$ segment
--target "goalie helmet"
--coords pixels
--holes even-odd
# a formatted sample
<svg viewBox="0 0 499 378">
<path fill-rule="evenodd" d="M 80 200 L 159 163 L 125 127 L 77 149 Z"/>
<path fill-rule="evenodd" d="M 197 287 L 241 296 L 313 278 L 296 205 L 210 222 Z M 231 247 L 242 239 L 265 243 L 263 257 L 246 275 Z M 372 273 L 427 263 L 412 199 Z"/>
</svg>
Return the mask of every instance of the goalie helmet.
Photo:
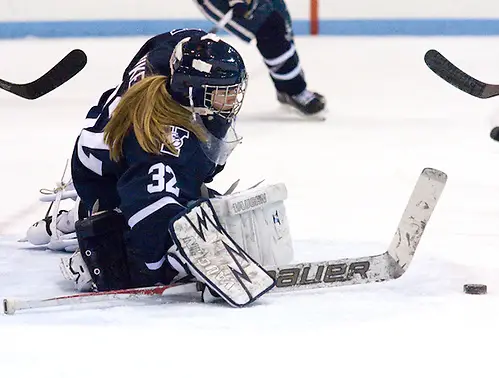
<svg viewBox="0 0 499 378">
<path fill-rule="evenodd" d="M 247 83 L 247 74 L 243 60 L 239 53 L 231 46 L 212 33 L 207 35 L 186 38 L 177 44 L 170 59 L 171 78 L 167 86 L 169 92 L 178 103 L 193 110 L 193 112 L 202 116 L 211 115 L 218 115 L 230 121 L 236 116 L 242 105 Z"/>
</svg>

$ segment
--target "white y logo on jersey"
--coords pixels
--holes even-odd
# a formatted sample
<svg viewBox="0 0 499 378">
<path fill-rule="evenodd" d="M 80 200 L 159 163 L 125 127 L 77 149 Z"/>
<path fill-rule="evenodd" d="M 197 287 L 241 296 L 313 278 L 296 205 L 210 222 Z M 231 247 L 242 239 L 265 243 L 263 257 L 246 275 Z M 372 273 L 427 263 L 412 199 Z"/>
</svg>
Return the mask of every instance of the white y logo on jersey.
<svg viewBox="0 0 499 378">
<path fill-rule="evenodd" d="M 188 139 L 190 134 L 189 131 L 177 126 L 171 126 L 171 138 L 172 144 L 175 149 L 175 152 L 170 151 L 164 144 L 161 146 L 160 152 L 166 154 L 171 155 L 175 157 L 179 157 L 182 147 L 184 143 L 184 139 Z"/>
</svg>

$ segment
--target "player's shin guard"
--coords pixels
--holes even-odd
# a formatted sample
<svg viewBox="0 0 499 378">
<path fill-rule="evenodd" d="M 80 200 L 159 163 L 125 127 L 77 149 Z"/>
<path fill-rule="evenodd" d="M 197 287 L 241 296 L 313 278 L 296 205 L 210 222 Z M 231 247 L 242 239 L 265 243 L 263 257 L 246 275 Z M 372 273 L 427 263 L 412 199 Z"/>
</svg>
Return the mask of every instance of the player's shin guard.
<svg viewBox="0 0 499 378">
<path fill-rule="evenodd" d="M 208 200 L 200 200 L 172 221 L 169 231 L 178 249 L 178 255 L 183 263 L 187 264 L 190 271 L 196 278 L 207 285 L 231 305 L 237 307 L 242 307 L 252 302 L 273 288 L 275 284 L 274 280 L 265 270 L 246 254 L 244 250 L 231 239 L 220 223 L 212 206 Z"/>
<path fill-rule="evenodd" d="M 258 49 L 262 55 L 266 64 L 277 91 L 286 93 L 290 95 L 296 95 L 304 91 L 307 86 L 300 64 L 299 58 L 289 30 L 291 25 L 287 26 L 283 17 L 277 12 L 273 12 L 261 27 L 256 35 Z"/>
</svg>

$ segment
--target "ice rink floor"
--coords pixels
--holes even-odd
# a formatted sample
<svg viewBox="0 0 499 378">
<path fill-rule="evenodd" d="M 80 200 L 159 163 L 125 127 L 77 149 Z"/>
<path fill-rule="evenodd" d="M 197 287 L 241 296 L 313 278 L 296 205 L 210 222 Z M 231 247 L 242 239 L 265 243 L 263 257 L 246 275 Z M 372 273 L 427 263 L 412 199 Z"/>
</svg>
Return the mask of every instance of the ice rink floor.
<svg viewBox="0 0 499 378">
<path fill-rule="evenodd" d="M 212 186 L 222 191 L 240 177 L 242 189 L 264 179 L 269 183 L 285 182 L 290 196 L 286 202 L 297 262 L 376 254 L 385 252 L 421 170 L 429 166 L 447 172 L 449 179 L 408 272 L 401 279 L 392 282 L 265 297 L 249 308 L 239 309 L 198 303 L 192 300 L 160 301 L 114 307 L 100 305 L 20 313 L 13 316 L 0 316 L 0 377 L 78 378 L 115 377 L 366 377 L 496 377 L 496 343 L 499 333 L 499 144 L 488 138 L 492 116 L 499 108 L 499 99 L 479 100 L 458 91 L 434 75 L 422 62 L 425 51 L 436 48 L 464 70 L 483 81 L 499 83 L 499 38 L 367 38 L 299 37 L 296 42 L 310 88 L 326 95 L 330 112 L 325 122 L 305 120 L 278 106 L 272 86 L 256 47 L 228 38 L 244 56 L 250 75 L 249 89 L 237 126 L 244 139 Z M 42 217 L 47 207 L 37 201 L 39 188 L 53 188 L 62 173 L 86 113 L 104 91 L 120 82 L 123 69 L 147 38 L 122 39 L 72 39 L 0 41 L 0 77 L 13 82 L 28 82 L 40 76 L 72 49 L 81 47 L 90 58 L 87 67 L 71 81 L 42 99 L 27 101 L 4 92 L 0 93 L 0 298 L 38 298 L 71 293 L 57 270 L 61 254 L 16 243 L 30 225 Z M 462 294 L 463 283 L 487 283 L 490 293 L 484 297 Z"/>
</svg>

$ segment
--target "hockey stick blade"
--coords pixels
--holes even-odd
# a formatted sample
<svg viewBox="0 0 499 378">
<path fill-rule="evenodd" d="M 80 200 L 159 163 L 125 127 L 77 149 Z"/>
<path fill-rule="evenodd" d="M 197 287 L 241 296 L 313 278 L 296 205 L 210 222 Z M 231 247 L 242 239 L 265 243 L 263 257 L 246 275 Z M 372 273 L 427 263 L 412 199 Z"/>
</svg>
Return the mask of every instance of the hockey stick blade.
<svg viewBox="0 0 499 378">
<path fill-rule="evenodd" d="M 491 130 L 489 136 L 490 134 L 491 139 L 492 139 L 499 142 L 499 126 L 496 126 Z"/>
<path fill-rule="evenodd" d="M 0 88 L 5 90 L 11 93 L 26 99 L 33 100 L 45 95 L 68 81 L 84 68 L 87 62 L 87 56 L 82 50 L 76 49 L 69 53 L 43 76 L 32 82 L 24 84 L 16 84 L 0 79 Z"/>
<path fill-rule="evenodd" d="M 382 254 L 357 258 L 348 258 L 332 261 L 305 263 L 268 269 L 271 274 L 276 278 L 276 286 L 272 292 L 280 292 L 304 289 L 311 289 L 380 282 L 396 279 L 403 275 L 408 269 L 420 240 L 447 181 L 447 174 L 432 168 L 424 168 L 417 182 L 391 242 L 386 252 Z"/>
<path fill-rule="evenodd" d="M 447 82 L 460 90 L 478 98 L 485 99 L 499 95 L 499 85 L 489 84 L 479 81 L 458 68 L 440 53 L 435 50 L 430 50 L 425 53 L 424 60 L 426 64 L 434 73 Z"/>
</svg>

